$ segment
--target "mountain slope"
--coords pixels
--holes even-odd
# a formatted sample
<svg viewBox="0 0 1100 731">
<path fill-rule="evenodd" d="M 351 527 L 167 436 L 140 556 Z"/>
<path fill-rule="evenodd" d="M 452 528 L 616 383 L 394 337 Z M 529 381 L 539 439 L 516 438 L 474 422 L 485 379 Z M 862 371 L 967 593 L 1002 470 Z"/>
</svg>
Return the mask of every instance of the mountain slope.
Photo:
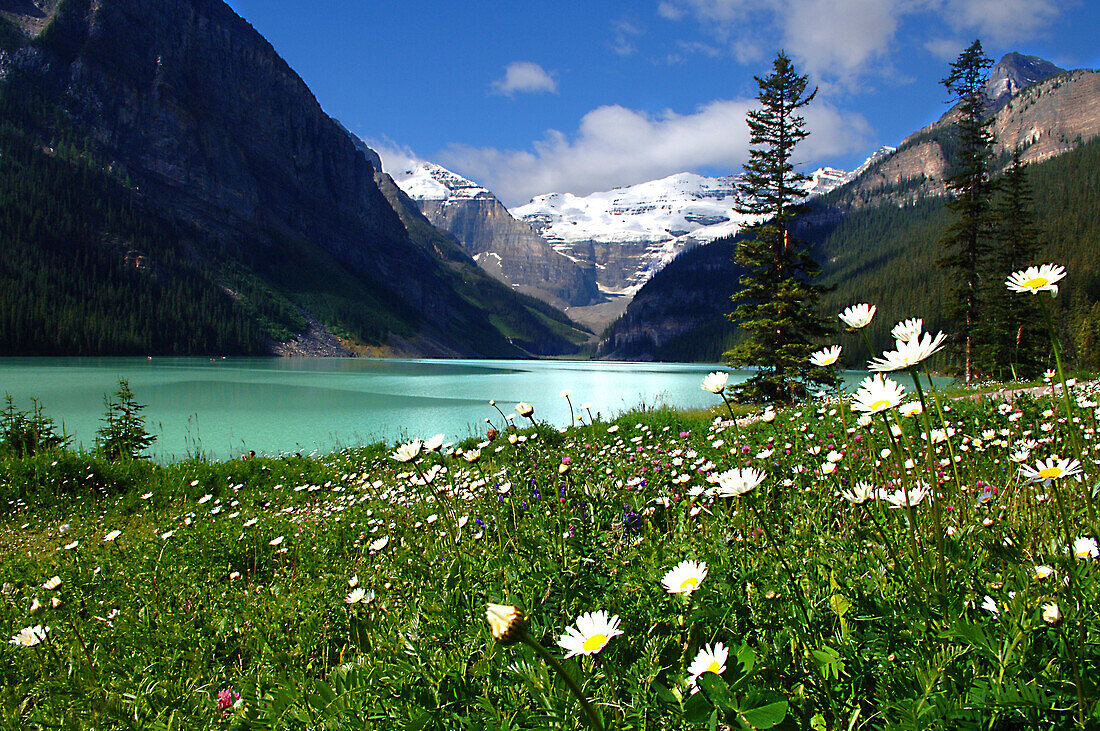
<svg viewBox="0 0 1100 731">
<path fill-rule="evenodd" d="M 1002 165 L 1007 164 L 1013 150 L 1021 148 L 1023 162 L 1035 162 L 1065 153 L 1100 134 L 1100 72 L 1085 70 L 1064 71 L 1038 57 L 1008 54 L 992 68 L 985 89 L 992 113 L 996 152 Z M 890 187 L 894 202 L 913 201 L 922 196 L 943 195 L 946 191 L 943 182 L 954 143 L 952 128 L 956 112 L 952 108 L 936 122 L 906 137 L 894 153 L 879 160 L 846 188 L 845 205 L 874 204 Z M 1009 89 L 1018 89 L 1013 95 L 1006 94 Z"/>
<path fill-rule="evenodd" d="M 527 225 L 515 219 L 490 191 L 440 166 L 427 162 L 418 162 L 390 172 L 395 182 L 410 197 L 433 225 L 452 234 L 481 267 L 501 281 L 514 286 L 517 290 L 562 307 L 588 305 L 599 299 L 592 267 L 579 265 L 576 261 L 556 251 Z"/>
<path fill-rule="evenodd" d="M 157 264 L 162 278 L 175 279 L 178 269 L 160 265 L 173 256 L 196 277 L 190 285 L 220 308 L 237 313 L 267 337 L 240 339 L 234 349 L 253 353 L 277 348 L 271 340 L 308 340 L 311 329 L 339 335 L 349 346 L 381 354 L 520 356 L 530 353 L 523 344 L 537 343 L 539 352 L 568 352 L 576 346 L 560 333 L 572 329 L 561 314 L 551 317 L 510 293 L 470 286 L 483 276 L 468 256 L 442 261 L 434 245 L 414 237 L 376 184 L 374 164 L 321 109 L 305 84 L 252 28 L 220 0 L 53 0 L 49 3 L 4 5 L 0 40 L 0 116 L 11 143 L 64 163 L 73 179 L 98 174 L 166 235 L 137 240 L 123 227 L 89 232 L 87 246 L 117 262 L 131 255 Z M 140 338 L 137 342 L 111 344 L 110 352 L 176 352 L 184 346 Z M 18 236 L 28 252 L 45 244 L 28 236 L 25 228 L 0 231 L 3 241 Z M 502 319 L 519 310 L 530 313 L 530 331 L 513 330 Z M 74 217 L 96 208 L 95 199 L 74 196 L 67 209 Z M 37 318 L 18 316 L 24 335 L 33 338 Z M 28 313 L 42 309 L 38 299 L 27 301 Z M 89 265 L 82 270 L 93 277 L 100 270 Z M 76 352 L 102 352 L 92 345 Z M 103 242 L 122 239 L 113 249 Z"/>
</svg>

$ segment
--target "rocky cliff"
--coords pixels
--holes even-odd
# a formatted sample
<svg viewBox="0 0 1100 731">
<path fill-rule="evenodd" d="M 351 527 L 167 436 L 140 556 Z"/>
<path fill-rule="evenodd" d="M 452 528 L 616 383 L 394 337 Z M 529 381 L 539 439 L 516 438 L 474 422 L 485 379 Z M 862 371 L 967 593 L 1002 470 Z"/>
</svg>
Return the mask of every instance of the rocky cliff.
<svg viewBox="0 0 1100 731">
<path fill-rule="evenodd" d="M 376 165 L 320 107 L 307 86 L 254 29 L 220 0 L 20 0 L 0 5 L 5 27 L 22 35 L 0 49 L 0 76 L 7 119 L 50 151 L 58 141 L 73 145 L 140 195 L 143 204 L 184 231 L 191 250 L 216 277 L 242 272 L 262 290 L 300 307 L 326 330 L 343 332 L 345 338 L 389 352 L 422 355 L 523 355 L 523 342 L 539 342 L 544 349 L 563 351 L 573 346 L 558 332 L 504 333 L 491 324 L 499 310 L 522 309 L 528 305 L 492 290 L 493 305 L 470 297 L 464 288 L 483 277 L 468 257 L 443 262 L 432 246 L 414 239 L 375 181 Z M 237 290 L 224 280 L 211 284 Z"/>
<path fill-rule="evenodd" d="M 434 226 L 451 234 L 486 272 L 520 291 L 562 308 L 592 304 L 600 298 L 592 265 L 584 265 L 556 251 L 526 224 L 516 220 L 490 191 L 434 163 L 421 162 L 390 172 L 395 181 L 417 204 L 420 210 Z"/>
<path fill-rule="evenodd" d="M 1006 163 L 1014 149 L 1020 148 L 1024 162 L 1033 162 L 1064 153 L 1100 135 L 1100 72 L 1084 70 L 1066 71 L 1038 57 L 1009 53 L 991 69 L 985 88 L 995 141 L 994 150 Z M 949 174 L 946 150 L 950 144 L 951 128 L 958 112 L 952 108 L 938 120 L 905 138 L 894 153 L 885 157 L 862 174 L 846 189 L 850 203 L 857 205 L 876 200 L 884 188 L 898 188 L 891 194 L 899 202 L 915 200 L 923 196 L 945 194 L 944 177 Z"/>
</svg>

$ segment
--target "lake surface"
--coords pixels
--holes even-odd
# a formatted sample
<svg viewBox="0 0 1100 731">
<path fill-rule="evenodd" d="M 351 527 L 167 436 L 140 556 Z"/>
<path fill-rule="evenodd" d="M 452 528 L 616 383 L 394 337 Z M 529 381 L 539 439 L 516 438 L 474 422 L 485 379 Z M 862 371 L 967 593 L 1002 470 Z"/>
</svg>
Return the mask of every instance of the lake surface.
<svg viewBox="0 0 1100 731">
<path fill-rule="evenodd" d="M 560 392 L 569 389 L 575 410 L 587 401 L 604 419 L 644 404 L 694 408 L 721 404 L 720 398 L 699 388 L 703 375 L 712 370 L 729 370 L 718 364 L 631 363 L 598 361 L 514 361 L 237 358 L 6 358 L 0 359 L 0 396 L 11 393 L 18 408 L 30 409 L 30 397 L 37 397 L 45 412 L 73 438 L 73 446 L 92 447 L 105 410 L 104 396 L 116 392 L 120 378 L 128 380 L 139 402 L 145 405 L 146 428 L 159 437 L 151 452 L 160 462 L 199 453 L 209 457 L 232 458 L 252 450 L 262 454 L 327 452 L 344 447 L 428 437 L 443 431 L 451 441 L 485 432 L 485 417 L 501 425 L 501 416 L 487 403 L 493 398 L 505 413 L 511 413 L 518 401 L 532 403 L 536 418 L 562 427 L 570 422 L 569 407 Z M 751 373 L 731 371 L 731 382 L 746 379 Z M 854 381 L 866 374 L 849 373 L 846 380 Z"/>
</svg>

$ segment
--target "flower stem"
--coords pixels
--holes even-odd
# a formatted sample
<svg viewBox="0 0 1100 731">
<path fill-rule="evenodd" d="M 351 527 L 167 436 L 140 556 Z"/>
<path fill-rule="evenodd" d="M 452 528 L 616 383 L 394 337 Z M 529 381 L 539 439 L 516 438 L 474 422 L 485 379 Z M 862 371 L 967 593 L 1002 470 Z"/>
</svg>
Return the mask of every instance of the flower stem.
<svg viewBox="0 0 1100 731">
<path fill-rule="evenodd" d="M 520 640 L 530 647 L 552 668 L 560 675 L 580 704 L 590 727 L 596 731 L 603 731 L 604 727 L 602 722 L 580 687 L 558 659 L 554 656 L 525 630 L 520 632 Z"/>
<path fill-rule="evenodd" d="M 926 401 L 919 376 L 915 370 L 910 369 L 922 406 L 922 416 L 927 437 L 926 451 L 929 468 L 929 478 L 932 502 L 931 511 L 933 518 L 940 584 L 941 604 L 946 607 L 947 578 L 945 561 L 940 496 L 937 492 L 938 484 L 938 479 L 935 473 L 934 440 L 931 431 L 931 422 L 927 412 Z M 941 423 L 944 428 L 945 439 L 950 443 L 947 433 L 947 424 L 943 422 L 941 417 Z"/>
<path fill-rule="evenodd" d="M 1048 329 L 1055 357 L 1057 372 L 1062 388 L 1062 392 L 1066 415 L 1066 425 L 1075 451 L 1075 455 L 1079 461 L 1082 457 L 1082 450 L 1079 435 L 1073 420 L 1073 408 L 1072 401 L 1066 381 L 1061 356 L 1061 351 L 1052 316 L 1044 298 L 1040 297 L 1039 301 Z M 1096 521 L 1096 515 L 1091 490 L 1087 488 L 1084 490 L 1090 523 L 1095 527 Z"/>
</svg>

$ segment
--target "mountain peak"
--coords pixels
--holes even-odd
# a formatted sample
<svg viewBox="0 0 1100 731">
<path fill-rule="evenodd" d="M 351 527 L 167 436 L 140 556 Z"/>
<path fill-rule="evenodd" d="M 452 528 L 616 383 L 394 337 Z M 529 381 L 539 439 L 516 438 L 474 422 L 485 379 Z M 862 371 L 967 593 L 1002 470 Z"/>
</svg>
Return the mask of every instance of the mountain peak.
<svg viewBox="0 0 1100 731">
<path fill-rule="evenodd" d="M 482 186 L 439 165 L 425 161 L 410 161 L 399 170 L 388 171 L 392 178 L 411 198 L 418 201 L 433 200 L 443 201 L 494 198 L 493 194 Z"/>
<path fill-rule="evenodd" d="M 1013 52 L 1007 54 L 991 68 L 985 87 L 985 94 L 989 104 L 988 109 L 990 113 L 1000 109 L 1013 94 L 1030 85 L 1064 72 L 1065 70 L 1046 60 L 1036 56 Z"/>
</svg>

